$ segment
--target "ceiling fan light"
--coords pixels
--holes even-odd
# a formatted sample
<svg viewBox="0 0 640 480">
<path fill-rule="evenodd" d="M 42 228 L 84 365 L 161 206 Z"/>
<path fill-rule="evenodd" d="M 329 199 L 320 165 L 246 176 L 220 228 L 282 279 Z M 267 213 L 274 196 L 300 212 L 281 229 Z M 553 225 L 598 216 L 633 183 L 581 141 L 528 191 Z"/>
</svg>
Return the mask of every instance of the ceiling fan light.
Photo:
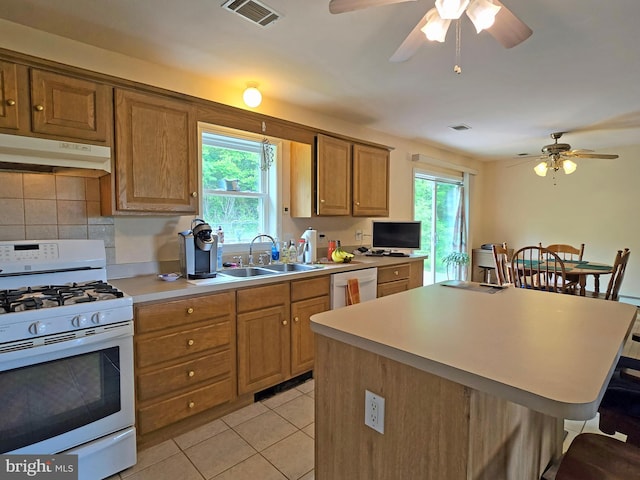
<svg viewBox="0 0 640 480">
<path fill-rule="evenodd" d="M 475 26 L 477 34 L 483 30 L 489 28 L 494 24 L 496 16 L 501 7 L 493 4 L 491 0 L 472 0 L 466 11 L 467 15 Z"/>
<path fill-rule="evenodd" d="M 539 163 L 535 168 L 534 166 L 534 170 L 537 175 L 542 177 L 546 176 L 548 170 L 548 166 L 546 161 L 544 161 Z"/>
<path fill-rule="evenodd" d="M 568 175 L 576 171 L 577 167 L 577 164 L 571 160 L 568 159 L 564 159 L 562 163 L 562 167 L 566 175 L 567 174 Z"/>
<path fill-rule="evenodd" d="M 459 19 L 462 14 L 469 4 L 469 0 L 436 0 L 435 5 L 441 18 L 446 20 L 447 19 Z"/>
<path fill-rule="evenodd" d="M 436 8 L 432 8 L 426 15 L 427 23 L 421 30 L 425 35 L 428 40 L 433 41 L 444 42 L 451 20 L 445 20 L 440 17 Z"/>
</svg>

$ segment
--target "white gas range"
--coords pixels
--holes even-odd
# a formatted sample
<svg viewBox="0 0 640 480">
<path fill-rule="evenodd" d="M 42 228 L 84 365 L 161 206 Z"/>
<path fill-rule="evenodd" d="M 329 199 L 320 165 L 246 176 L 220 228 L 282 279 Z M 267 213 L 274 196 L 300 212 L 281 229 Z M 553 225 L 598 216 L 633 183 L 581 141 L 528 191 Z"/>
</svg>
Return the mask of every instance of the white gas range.
<svg viewBox="0 0 640 480">
<path fill-rule="evenodd" d="M 80 479 L 104 478 L 136 463 L 133 375 L 133 309 L 131 297 L 108 284 L 106 276 L 106 256 L 103 242 L 94 240 L 0 241 L 0 399 L 0 417 L 7 420 L 0 423 L 0 453 L 23 454 L 44 454 L 65 453 L 78 455 Z"/>
</svg>

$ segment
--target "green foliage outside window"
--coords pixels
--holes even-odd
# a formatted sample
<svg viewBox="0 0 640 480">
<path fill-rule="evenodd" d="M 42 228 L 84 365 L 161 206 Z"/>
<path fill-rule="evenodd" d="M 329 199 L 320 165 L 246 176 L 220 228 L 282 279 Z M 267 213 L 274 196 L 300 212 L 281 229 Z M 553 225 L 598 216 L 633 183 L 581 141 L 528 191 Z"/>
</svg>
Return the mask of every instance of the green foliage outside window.
<svg viewBox="0 0 640 480">
<path fill-rule="evenodd" d="M 414 219 L 422 221 L 422 233 L 420 253 L 431 255 L 432 241 L 435 241 L 435 258 L 430 258 L 425 261 L 425 270 L 430 271 L 433 263 L 435 267 L 436 274 L 447 275 L 447 265 L 442 261 L 452 250 L 455 225 L 455 217 L 458 207 L 460 185 L 433 181 L 435 180 L 416 177 L 414 181 Z M 436 193 L 435 198 L 435 238 L 432 238 L 434 189 Z"/>
<path fill-rule="evenodd" d="M 259 149 L 255 152 L 202 144 L 203 215 L 205 220 L 216 228 L 221 225 L 225 233 L 225 243 L 232 243 L 248 242 L 258 233 L 264 229 L 264 216 L 262 182 L 260 163 L 259 142 L 255 142 Z M 232 181 L 236 182 L 238 191 L 229 191 Z"/>
</svg>

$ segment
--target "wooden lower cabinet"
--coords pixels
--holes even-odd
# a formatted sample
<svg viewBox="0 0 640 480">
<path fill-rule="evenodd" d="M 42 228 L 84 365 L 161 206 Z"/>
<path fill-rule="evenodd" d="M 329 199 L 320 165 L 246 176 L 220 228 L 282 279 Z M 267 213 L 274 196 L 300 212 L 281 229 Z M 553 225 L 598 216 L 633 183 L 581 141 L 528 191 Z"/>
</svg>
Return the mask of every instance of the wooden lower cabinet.
<svg viewBox="0 0 640 480">
<path fill-rule="evenodd" d="M 329 295 L 330 277 L 326 275 L 321 277 L 241 290 L 237 292 L 238 372 L 238 391 L 240 395 L 259 391 L 268 388 L 312 369 L 314 361 L 314 337 L 310 325 L 310 316 L 328 310 L 330 306 Z"/>
<path fill-rule="evenodd" d="M 310 317 L 315 314 L 330 310 L 330 276 L 321 277 L 291 282 L 291 315 L 292 319 L 291 330 L 291 376 L 299 375 L 313 369 L 315 356 L 314 349 L 314 335 L 311 329 Z"/>
<path fill-rule="evenodd" d="M 237 318 L 238 330 L 238 387 L 239 395 L 260 390 L 284 381 L 287 377 L 288 371 L 290 334 L 288 306 L 280 305 L 256 311 L 238 314 Z"/>
<path fill-rule="evenodd" d="M 423 284 L 423 260 L 383 267 L 378 267 L 377 286 L 377 297 L 381 297 L 397 293 L 422 286 Z"/>
<path fill-rule="evenodd" d="M 289 282 L 237 290 L 237 323 L 238 391 L 240 395 L 261 390 L 281 382 L 287 378 L 289 373 L 290 313 L 290 305 Z"/>
<path fill-rule="evenodd" d="M 138 434 L 142 436 L 211 408 L 236 399 L 235 336 L 235 293 L 231 291 L 176 300 L 147 303 L 134 306 L 135 336 L 136 421 Z"/>
</svg>

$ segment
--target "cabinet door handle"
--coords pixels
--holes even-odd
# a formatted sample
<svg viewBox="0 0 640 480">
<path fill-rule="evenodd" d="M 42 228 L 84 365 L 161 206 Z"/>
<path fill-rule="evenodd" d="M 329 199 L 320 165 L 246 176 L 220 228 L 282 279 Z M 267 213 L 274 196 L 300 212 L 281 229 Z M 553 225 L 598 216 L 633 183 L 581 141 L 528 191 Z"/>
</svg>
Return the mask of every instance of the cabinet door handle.
<svg viewBox="0 0 640 480">
<path fill-rule="evenodd" d="M 396 269 L 396 271 L 394 271 L 394 275 L 397 276 L 399 275 L 399 273 Z"/>
<path fill-rule="evenodd" d="M 355 202 L 356 206 L 360 206 L 360 202 Z"/>
<path fill-rule="evenodd" d="M 192 314 L 194 312 L 194 308 L 193 307 L 189 307 L 187 310 L 187 314 Z"/>
<path fill-rule="evenodd" d="M 195 342 L 193 339 L 189 339 L 187 343 L 189 347 L 190 346 L 193 346 Z"/>
<path fill-rule="evenodd" d="M 196 192 L 192 192 L 191 195 L 194 199 L 195 198 L 198 196 L 198 193 Z"/>
<path fill-rule="evenodd" d="M 320 200 L 321 203 L 325 203 L 325 200 L 323 199 Z"/>
<path fill-rule="evenodd" d="M 44 110 L 44 106 L 40 105 L 37 105 L 34 107 L 36 111 L 42 111 Z"/>
<path fill-rule="evenodd" d="M 295 323 L 299 322 L 299 317 L 297 316 L 295 317 L 294 318 L 294 322 L 297 322 Z"/>
<path fill-rule="evenodd" d="M 9 106 L 14 106 L 16 103 L 16 101 L 12 99 L 7 99 L 6 104 Z"/>
<path fill-rule="evenodd" d="M 188 404 L 188 408 L 192 409 L 193 408 L 195 407 L 195 402 L 191 401 Z"/>
<path fill-rule="evenodd" d="M 188 372 L 188 376 L 191 377 L 193 377 L 195 375 L 195 371 L 191 370 Z"/>
<path fill-rule="evenodd" d="M 286 326 L 288 324 L 287 320 L 283 320 L 282 323 L 282 325 Z"/>
</svg>

